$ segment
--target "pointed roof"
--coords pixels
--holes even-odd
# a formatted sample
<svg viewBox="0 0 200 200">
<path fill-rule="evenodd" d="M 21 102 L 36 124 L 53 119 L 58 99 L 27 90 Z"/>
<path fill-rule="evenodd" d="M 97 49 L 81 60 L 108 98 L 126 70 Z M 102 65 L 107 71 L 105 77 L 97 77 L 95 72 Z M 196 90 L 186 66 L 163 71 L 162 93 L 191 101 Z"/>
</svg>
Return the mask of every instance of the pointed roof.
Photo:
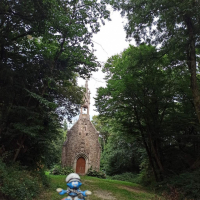
<svg viewBox="0 0 200 200">
<path fill-rule="evenodd" d="M 90 100 L 90 94 L 91 94 L 88 87 L 88 79 L 86 78 L 85 86 L 86 90 L 83 97 L 83 105 L 81 107 L 80 114 L 79 118 L 83 117 L 84 114 L 84 117 L 89 118 L 89 114 Z M 82 112 L 84 111 L 87 110 L 87 113 Z"/>
</svg>

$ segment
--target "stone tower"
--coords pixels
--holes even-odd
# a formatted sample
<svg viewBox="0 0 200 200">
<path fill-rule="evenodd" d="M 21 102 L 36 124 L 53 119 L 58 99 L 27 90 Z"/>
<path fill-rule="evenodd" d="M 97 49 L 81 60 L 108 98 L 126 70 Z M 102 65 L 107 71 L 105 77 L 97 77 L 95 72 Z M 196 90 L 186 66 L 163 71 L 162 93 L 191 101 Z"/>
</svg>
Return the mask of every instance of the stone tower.
<svg viewBox="0 0 200 200">
<path fill-rule="evenodd" d="M 86 80 L 86 84 L 85 85 L 86 91 L 84 95 L 83 104 L 81 107 L 80 112 L 79 118 L 78 120 L 68 132 L 67 134 L 67 138 L 63 145 L 62 154 L 62 166 L 69 166 L 73 168 L 75 172 L 81 175 L 82 175 L 86 174 L 89 168 L 92 167 L 92 168 L 97 170 L 98 171 L 100 167 L 100 159 L 101 147 L 98 140 L 99 135 L 97 131 L 93 125 L 90 120 L 89 112 L 90 102 L 90 92 L 88 88 L 88 80 Z"/>
</svg>

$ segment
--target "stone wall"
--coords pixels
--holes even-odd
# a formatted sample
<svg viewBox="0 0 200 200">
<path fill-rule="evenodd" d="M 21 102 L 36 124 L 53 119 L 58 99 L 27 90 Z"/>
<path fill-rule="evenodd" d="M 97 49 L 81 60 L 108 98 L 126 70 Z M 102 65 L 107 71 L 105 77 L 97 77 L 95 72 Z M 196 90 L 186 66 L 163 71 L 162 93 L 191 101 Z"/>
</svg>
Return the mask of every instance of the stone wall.
<svg viewBox="0 0 200 200">
<path fill-rule="evenodd" d="M 100 166 L 100 158 L 101 148 L 99 143 L 98 140 L 99 135 L 95 128 L 91 122 L 88 117 L 88 115 L 81 115 L 79 119 L 74 125 L 68 132 L 67 134 L 67 138 L 63 146 L 62 155 L 62 165 L 65 166 L 69 166 L 73 167 L 74 171 L 76 171 L 76 165 L 78 158 L 82 157 L 84 158 L 86 162 L 85 169 L 85 173 L 87 173 L 87 170 L 92 166 L 93 169 L 99 170 Z"/>
</svg>

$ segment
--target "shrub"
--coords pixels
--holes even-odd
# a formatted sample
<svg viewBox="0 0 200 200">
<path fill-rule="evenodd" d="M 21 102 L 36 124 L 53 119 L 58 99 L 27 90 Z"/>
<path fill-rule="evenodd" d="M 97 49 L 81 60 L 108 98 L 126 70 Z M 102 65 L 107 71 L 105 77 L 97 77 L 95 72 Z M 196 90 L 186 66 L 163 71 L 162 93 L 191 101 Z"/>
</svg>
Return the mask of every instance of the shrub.
<svg viewBox="0 0 200 200">
<path fill-rule="evenodd" d="M 55 175 L 67 175 L 74 172 L 74 170 L 70 167 L 63 167 L 60 165 L 56 165 L 53 167 L 54 168 L 50 170 L 50 174 Z"/>
<path fill-rule="evenodd" d="M 91 166 L 87 173 L 88 177 L 89 176 L 105 179 L 106 177 L 106 176 L 104 172 L 95 170 L 94 168 L 93 170 Z"/>
<path fill-rule="evenodd" d="M 168 191 L 164 193 L 166 194 L 163 196 L 171 196 L 176 192 L 180 197 L 179 199 L 183 199 L 181 197 L 184 197 L 184 199 L 196 199 L 194 200 L 200 199 L 200 170 L 195 170 L 197 171 L 190 172 L 186 172 L 179 175 L 174 176 L 167 179 L 158 186 L 163 190 L 167 190 L 165 189 L 168 188 Z"/>
<path fill-rule="evenodd" d="M 185 199 L 183 193 L 181 193 L 178 189 L 171 187 L 169 187 L 169 192 L 163 192 L 163 196 L 164 196 L 166 200 L 182 200 L 182 199 L 186 200 L 186 197 Z"/>
<path fill-rule="evenodd" d="M 0 160 L 0 185 L 1 185 L 0 189 L 0 193 L 8 199 L 23 200 L 32 199 L 37 196 L 40 192 L 44 185 L 48 185 L 48 182 L 46 177 L 44 177 L 44 173 L 40 171 L 38 172 L 34 172 L 28 171 L 21 166 L 19 165 L 8 166 Z"/>
<path fill-rule="evenodd" d="M 126 181 L 136 183 L 138 183 L 138 175 L 134 173 L 129 172 L 125 172 L 127 173 L 124 173 L 112 176 L 106 177 L 109 179 L 113 180 Z"/>
</svg>

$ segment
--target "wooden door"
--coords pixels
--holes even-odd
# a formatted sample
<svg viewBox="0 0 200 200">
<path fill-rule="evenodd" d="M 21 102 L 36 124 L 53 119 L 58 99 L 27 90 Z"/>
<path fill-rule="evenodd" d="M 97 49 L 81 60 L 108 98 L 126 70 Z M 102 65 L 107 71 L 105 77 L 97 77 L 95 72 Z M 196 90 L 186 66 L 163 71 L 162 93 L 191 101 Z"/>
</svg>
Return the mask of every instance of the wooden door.
<svg viewBox="0 0 200 200">
<path fill-rule="evenodd" d="M 81 175 L 85 175 L 85 159 L 82 157 L 81 157 L 77 160 L 76 169 L 76 173 Z"/>
</svg>

